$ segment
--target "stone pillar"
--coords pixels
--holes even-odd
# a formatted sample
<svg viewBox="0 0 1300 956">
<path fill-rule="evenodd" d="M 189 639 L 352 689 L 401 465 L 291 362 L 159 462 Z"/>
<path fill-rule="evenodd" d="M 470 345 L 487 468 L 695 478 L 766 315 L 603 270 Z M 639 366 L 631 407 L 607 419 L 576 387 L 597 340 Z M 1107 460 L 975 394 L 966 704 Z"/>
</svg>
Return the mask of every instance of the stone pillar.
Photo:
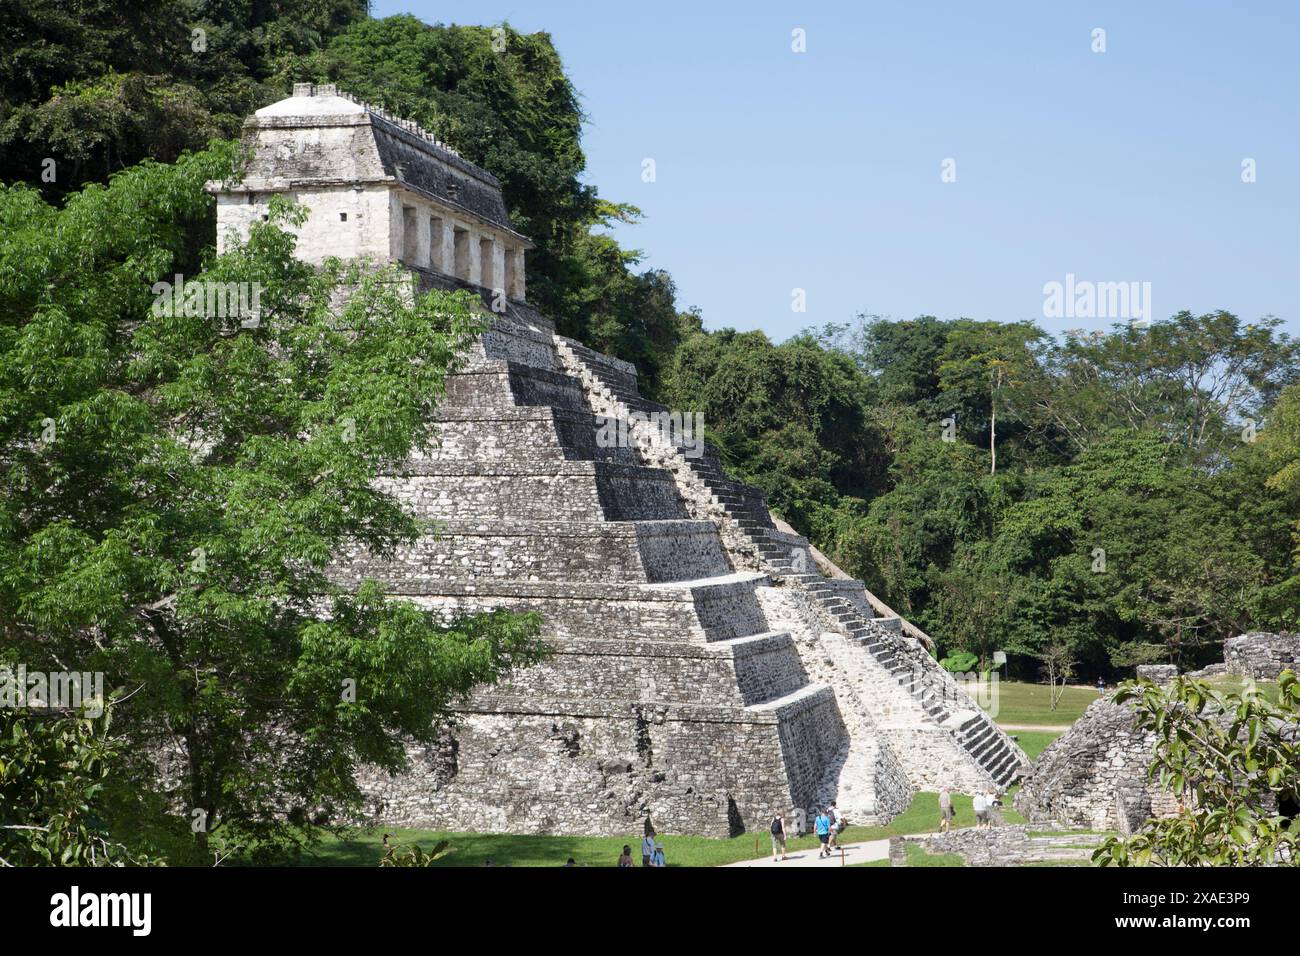
<svg viewBox="0 0 1300 956">
<path fill-rule="evenodd" d="M 408 259 L 413 266 L 427 267 L 430 259 L 430 250 L 433 239 L 430 218 L 418 206 L 415 211 L 416 223 L 417 248 L 415 257 Z"/>
<path fill-rule="evenodd" d="M 511 266 L 507 273 L 510 278 L 507 294 L 510 298 L 520 301 L 525 301 L 525 249 L 521 246 L 510 250 L 508 254 L 511 260 Z"/>
<path fill-rule="evenodd" d="M 452 222 L 443 216 L 430 216 L 429 220 L 430 238 L 429 268 L 434 271 L 449 275 L 454 275 L 454 232 Z"/>
<path fill-rule="evenodd" d="M 468 251 L 469 255 L 467 280 L 476 285 L 481 285 L 482 279 L 482 267 L 480 250 L 479 233 L 470 229 L 468 237 Z"/>
<path fill-rule="evenodd" d="M 503 243 L 499 240 L 495 240 L 492 245 L 493 257 L 492 271 L 494 288 L 503 290 L 509 295 L 506 279 L 506 251 Z"/>
<path fill-rule="evenodd" d="M 492 236 L 480 235 L 478 239 L 478 246 L 480 254 L 480 284 L 485 287 L 491 289 L 499 287 L 500 283 L 499 273 L 495 269 L 497 259 L 496 252 L 497 244 Z"/>
<path fill-rule="evenodd" d="M 455 276 L 455 228 L 453 222 L 445 217 L 442 221 L 443 238 L 442 249 L 442 256 L 440 270 L 448 275 Z"/>
</svg>

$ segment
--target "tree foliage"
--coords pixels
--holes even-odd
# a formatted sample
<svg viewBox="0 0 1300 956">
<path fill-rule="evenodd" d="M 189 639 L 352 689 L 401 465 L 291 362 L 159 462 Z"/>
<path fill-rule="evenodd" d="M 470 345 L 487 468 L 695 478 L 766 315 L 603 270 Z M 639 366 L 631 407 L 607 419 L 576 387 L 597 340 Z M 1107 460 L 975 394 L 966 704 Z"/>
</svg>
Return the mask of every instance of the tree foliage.
<svg viewBox="0 0 1300 956">
<path fill-rule="evenodd" d="M 272 101 L 287 87 L 283 75 L 301 54 L 317 47 L 366 14 L 366 0 L 282 0 L 276 4 L 158 0 L 149 4 L 117 3 L 106 0 L 0 0 L 0 33 L 5 39 L 6 56 L 0 59 L 0 180 L 39 187 L 47 198 L 57 198 L 150 158 L 170 163 L 186 149 L 200 150 L 212 136 L 234 136 L 248 113 Z M 55 161 L 53 179 L 46 176 L 46 159 Z"/>
<path fill-rule="evenodd" d="M 38 713 L 24 709 L 0 709 L 0 866 L 110 866 L 141 865 L 156 861 L 132 852 L 110 835 L 104 796 L 110 774 L 116 769 L 118 743 L 110 737 L 111 707 L 97 717 L 75 714 Z"/>
<path fill-rule="evenodd" d="M 338 582 L 330 572 L 331 556 L 361 549 L 384 555 L 426 531 L 373 479 L 387 466 L 428 442 L 444 379 L 483 324 L 466 292 L 417 295 L 398 269 L 332 262 L 318 269 L 295 259 L 291 226 L 304 212 L 284 203 L 223 256 L 209 258 L 193 283 L 260 286 L 260 312 L 253 323 L 200 310 L 154 308 L 151 285 L 171 272 L 188 239 L 185 224 L 209 212 L 203 182 L 229 175 L 235 152 L 229 144 L 164 165 L 145 163 L 52 207 L 21 186 L 0 195 L 0 498 L 0 633 L 6 649 L 33 668 L 101 671 L 133 693 L 117 716 L 134 754 L 179 756 L 177 806 L 203 820 L 200 839 L 225 823 L 266 849 L 308 823 L 332 821 L 359 801 L 353 772 L 360 762 L 395 770 L 405 765 L 404 738 L 432 741 L 456 699 L 509 668 L 539 658 L 535 619 L 498 614 L 443 623 L 408 603 L 386 600 L 376 584 Z"/>
</svg>

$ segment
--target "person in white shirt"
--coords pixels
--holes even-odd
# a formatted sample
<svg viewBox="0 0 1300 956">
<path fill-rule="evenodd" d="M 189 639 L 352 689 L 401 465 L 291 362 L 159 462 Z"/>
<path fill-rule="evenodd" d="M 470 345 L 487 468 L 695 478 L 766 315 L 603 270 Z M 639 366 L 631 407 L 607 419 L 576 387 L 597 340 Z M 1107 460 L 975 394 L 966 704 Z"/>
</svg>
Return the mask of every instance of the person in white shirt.
<svg viewBox="0 0 1300 956">
<path fill-rule="evenodd" d="M 995 791 L 991 789 L 985 793 L 986 817 L 989 826 L 1001 825 L 1001 818 L 997 811 L 998 797 Z"/>
<path fill-rule="evenodd" d="M 641 852 L 643 860 L 643 866 L 648 867 L 652 865 L 652 858 L 654 854 L 656 841 L 654 831 L 650 830 L 644 837 L 641 844 Z"/>
<path fill-rule="evenodd" d="M 831 828 L 829 846 L 833 848 L 837 846 L 838 836 L 844 827 L 844 817 L 834 802 L 831 802 L 828 809 L 829 814 L 831 818 Z"/>
<path fill-rule="evenodd" d="M 977 792 L 973 798 L 973 807 L 976 817 L 977 827 L 983 828 L 987 822 L 987 798 L 983 792 Z"/>
</svg>

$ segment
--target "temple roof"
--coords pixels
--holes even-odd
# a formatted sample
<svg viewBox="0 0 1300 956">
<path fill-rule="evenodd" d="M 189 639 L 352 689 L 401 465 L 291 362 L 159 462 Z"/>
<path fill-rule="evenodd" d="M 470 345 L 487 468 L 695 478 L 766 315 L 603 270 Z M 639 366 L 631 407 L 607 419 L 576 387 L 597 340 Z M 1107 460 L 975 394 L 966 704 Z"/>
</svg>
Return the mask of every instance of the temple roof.
<svg viewBox="0 0 1300 956">
<path fill-rule="evenodd" d="M 422 126 L 357 99 L 331 85 L 294 84 L 294 95 L 257 110 L 245 123 L 244 140 L 253 152 L 243 181 L 231 191 L 252 192 L 318 185 L 398 184 L 426 196 L 451 209 L 464 212 L 525 240 L 511 225 L 498 180 L 492 174 L 468 161 Z"/>
</svg>

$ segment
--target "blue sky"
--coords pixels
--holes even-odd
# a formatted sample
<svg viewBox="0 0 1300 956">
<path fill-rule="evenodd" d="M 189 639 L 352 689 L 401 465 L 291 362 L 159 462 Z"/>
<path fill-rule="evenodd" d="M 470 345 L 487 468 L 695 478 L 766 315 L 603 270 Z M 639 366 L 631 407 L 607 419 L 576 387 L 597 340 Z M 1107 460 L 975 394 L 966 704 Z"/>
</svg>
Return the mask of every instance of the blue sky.
<svg viewBox="0 0 1300 956">
<path fill-rule="evenodd" d="M 645 265 L 669 269 L 678 284 L 680 307 L 699 306 L 708 328 L 762 329 L 778 341 L 806 326 L 848 321 L 859 312 L 906 318 L 921 314 L 1003 320 L 1033 319 L 1049 330 L 1108 327 L 1109 319 L 1044 318 L 1045 282 L 1150 282 L 1153 318 L 1224 308 L 1250 320 L 1271 313 L 1300 335 L 1297 216 L 1300 205 L 1300 4 L 1284 2 L 1016 2 L 988 3 L 563 2 L 382 0 L 372 6 L 375 17 L 408 11 L 429 22 L 491 24 L 507 20 L 521 32 L 549 31 L 590 117 L 584 138 L 589 180 L 607 199 L 636 203 L 647 219 L 619 232 L 620 242 L 646 251 Z M 792 29 L 805 30 L 807 53 L 791 52 Z M 1242 183 L 1242 161 L 1255 160 L 1256 182 Z M 791 309 L 795 288 L 806 291 L 806 312 Z M 641 180 L 645 158 L 654 159 L 656 182 Z M 1095 28 L 1105 29 L 1105 52 L 1093 52 Z M 941 181 L 946 159 L 955 160 L 956 181 Z"/>
</svg>

